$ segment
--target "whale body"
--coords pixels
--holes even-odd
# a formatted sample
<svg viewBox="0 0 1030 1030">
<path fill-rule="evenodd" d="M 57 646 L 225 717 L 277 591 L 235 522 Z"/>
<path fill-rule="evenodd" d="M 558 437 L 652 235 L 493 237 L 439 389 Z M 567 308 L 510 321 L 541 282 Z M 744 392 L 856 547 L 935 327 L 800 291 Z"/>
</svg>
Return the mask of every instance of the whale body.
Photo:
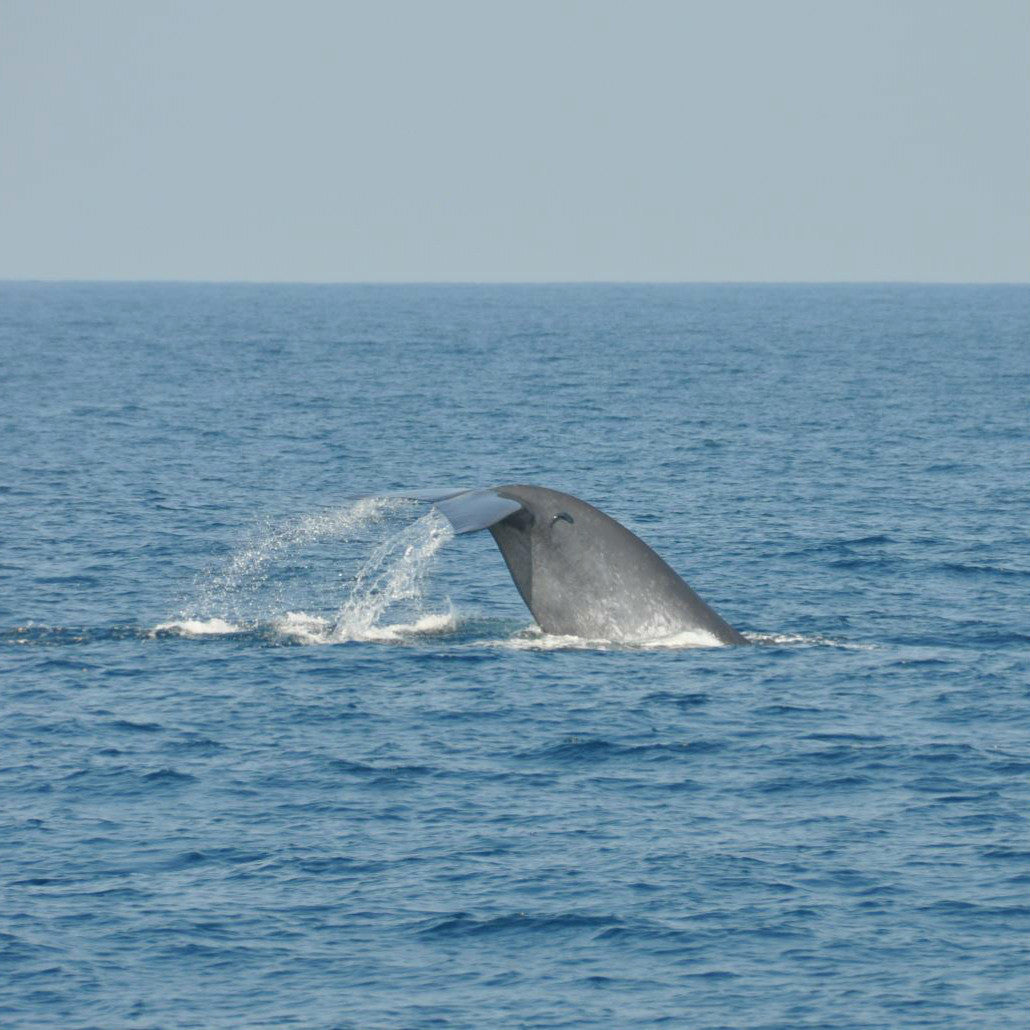
<svg viewBox="0 0 1030 1030">
<path fill-rule="evenodd" d="M 459 534 L 489 529 L 502 554 L 517 589 L 541 629 L 546 633 L 618 641 L 645 641 L 688 632 L 708 635 L 723 644 L 746 644 L 746 638 L 709 607 L 663 559 L 631 531 L 590 504 L 568 494 L 538 486 L 508 485 L 486 489 L 422 491 L 395 495 L 433 503 Z"/>
</svg>

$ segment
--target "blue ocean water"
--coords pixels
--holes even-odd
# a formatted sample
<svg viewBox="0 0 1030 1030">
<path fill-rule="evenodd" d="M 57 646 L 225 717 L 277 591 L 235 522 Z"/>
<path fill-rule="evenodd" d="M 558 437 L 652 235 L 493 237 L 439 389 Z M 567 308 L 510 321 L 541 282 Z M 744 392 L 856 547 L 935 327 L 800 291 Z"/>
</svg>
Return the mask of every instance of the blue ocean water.
<svg viewBox="0 0 1030 1030">
<path fill-rule="evenodd" d="M 0 284 L 0 1019 L 3 1028 L 472 1027 L 1025 1027 L 1030 1004 L 1030 480 L 1027 457 L 1030 380 L 1030 288 L 921 286 L 341 286 L 6 284 Z M 755 647 L 625 646 L 548 637 L 535 630 L 487 533 L 452 539 L 440 517 L 412 504 L 354 499 L 409 487 L 508 483 L 551 485 L 593 502 L 643 536 Z"/>
</svg>

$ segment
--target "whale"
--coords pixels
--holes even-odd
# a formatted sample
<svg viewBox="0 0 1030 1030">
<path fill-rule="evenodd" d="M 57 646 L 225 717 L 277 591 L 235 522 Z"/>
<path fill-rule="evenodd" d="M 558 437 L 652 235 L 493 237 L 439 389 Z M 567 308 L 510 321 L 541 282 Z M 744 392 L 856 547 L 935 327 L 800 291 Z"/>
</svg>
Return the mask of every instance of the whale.
<svg viewBox="0 0 1030 1030">
<path fill-rule="evenodd" d="M 390 494 L 433 504 L 459 535 L 488 529 L 496 543 L 518 591 L 539 627 L 547 634 L 623 642 L 648 641 L 686 633 L 715 644 L 748 644 L 748 640 L 710 607 L 691 588 L 652 548 L 622 524 L 588 503 L 569 494 L 539 486 L 514 484 L 485 488 L 436 489 Z"/>
</svg>

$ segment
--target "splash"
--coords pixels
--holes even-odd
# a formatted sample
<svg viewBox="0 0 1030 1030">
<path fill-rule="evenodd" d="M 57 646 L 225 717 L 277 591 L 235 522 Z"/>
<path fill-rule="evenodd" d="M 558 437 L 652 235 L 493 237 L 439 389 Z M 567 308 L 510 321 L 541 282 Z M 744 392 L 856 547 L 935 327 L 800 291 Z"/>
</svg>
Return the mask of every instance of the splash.
<svg viewBox="0 0 1030 1030">
<path fill-rule="evenodd" d="M 188 619 L 172 620 L 159 624 L 149 631 L 149 636 L 153 638 L 164 636 L 198 637 L 232 635 L 243 631 L 243 627 L 230 623 L 218 618 L 209 619 Z"/>
<path fill-rule="evenodd" d="M 382 638 L 380 621 L 387 610 L 399 604 L 414 606 L 419 617 L 425 617 L 425 613 L 419 611 L 425 577 L 432 559 L 439 550 L 454 534 L 447 520 L 434 508 L 429 513 L 376 548 L 357 575 L 350 595 L 337 614 L 331 637 L 336 642 Z"/>
<path fill-rule="evenodd" d="M 277 634 L 283 638 L 299 644 L 328 644 L 355 641 L 382 643 L 399 643 L 410 642 L 423 637 L 452 634 L 459 624 L 452 610 L 447 612 L 426 614 L 408 623 L 379 624 L 374 623 L 351 635 L 341 635 L 332 620 L 299 612 L 290 612 L 282 619 L 274 623 L 272 627 Z"/>
<path fill-rule="evenodd" d="M 205 577 L 195 609 L 206 615 L 231 615 L 237 620 L 259 617 L 270 606 L 289 607 L 297 598 L 290 596 L 292 587 L 298 585 L 309 590 L 306 599 L 310 601 L 311 573 L 317 574 L 325 556 L 311 553 L 319 545 L 334 541 L 349 541 L 411 505 L 409 501 L 392 498 L 365 498 L 348 506 L 303 516 L 266 528 L 264 533 L 234 553 L 221 569 Z"/>
<path fill-rule="evenodd" d="M 247 634 L 260 638 L 304 644 L 340 643 L 350 641 L 393 641 L 452 631 L 457 623 L 453 611 L 425 612 L 425 582 L 433 557 L 453 535 L 450 525 L 435 509 L 379 542 L 352 577 L 339 570 L 346 561 L 339 548 L 325 546 L 353 542 L 392 516 L 412 509 L 411 501 L 374 497 L 340 509 L 297 518 L 273 527 L 232 555 L 222 567 L 204 576 L 197 601 L 185 607 L 178 617 L 153 627 L 150 637 L 178 636 L 192 638 Z"/>
</svg>

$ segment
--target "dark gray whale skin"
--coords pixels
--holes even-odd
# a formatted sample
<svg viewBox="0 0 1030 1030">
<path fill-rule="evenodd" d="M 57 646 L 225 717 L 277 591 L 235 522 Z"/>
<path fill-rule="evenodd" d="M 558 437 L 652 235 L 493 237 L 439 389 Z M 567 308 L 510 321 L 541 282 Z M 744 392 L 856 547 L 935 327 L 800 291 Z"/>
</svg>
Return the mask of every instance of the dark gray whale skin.
<svg viewBox="0 0 1030 1030">
<path fill-rule="evenodd" d="M 711 609 L 653 550 L 629 530 L 593 506 L 569 494 L 533 485 L 509 485 L 490 488 L 451 488 L 410 491 L 385 495 L 430 502 L 448 519 L 456 535 L 490 529 L 522 597 L 542 630 L 550 634 L 626 642 L 644 642 L 694 631 L 724 644 L 748 644 L 748 640 Z"/>
<path fill-rule="evenodd" d="M 542 487 L 525 485 L 510 485 L 492 488 L 495 495 L 517 502 L 523 507 L 488 526 L 520 593 L 541 629 L 550 634 L 623 641 L 649 640 L 690 631 L 703 631 L 725 644 L 745 644 L 749 641 L 710 608 L 652 549 L 624 526 L 589 504 L 570 495 Z"/>
</svg>

